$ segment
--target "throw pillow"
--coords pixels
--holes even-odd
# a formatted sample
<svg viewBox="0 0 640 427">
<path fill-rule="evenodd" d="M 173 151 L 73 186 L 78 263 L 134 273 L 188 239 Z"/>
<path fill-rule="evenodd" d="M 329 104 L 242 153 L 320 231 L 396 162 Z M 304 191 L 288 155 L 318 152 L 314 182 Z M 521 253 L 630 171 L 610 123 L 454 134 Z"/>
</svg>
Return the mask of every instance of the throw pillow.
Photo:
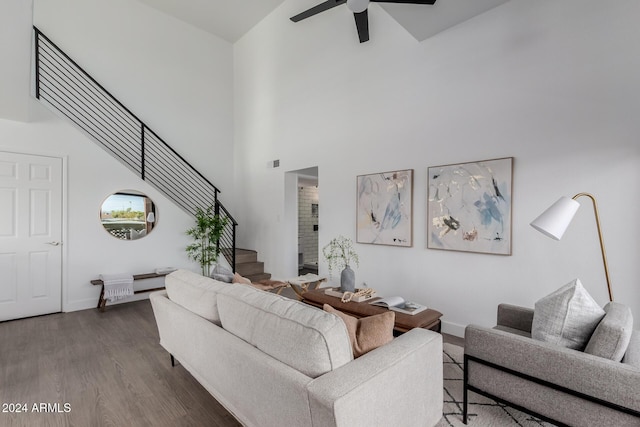
<svg viewBox="0 0 640 427">
<path fill-rule="evenodd" d="M 231 283 L 235 274 L 229 269 L 219 264 L 217 264 L 214 268 L 211 274 L 211 277 L 222 282 Z"/>
<path fill-rule="evenodd" d="M 631 339 L 631 335 L 633 331 L 633 318 L 630 308 L 620 303 L 610 302 L 604 308 L 606 314 L 598 325 L 590 339 L 585 349 L 586 353 L 620 362 L 624 355 Z"/>
<path fill-rule="evenodd" d="M 235 273 L 232 280 L 232 283 L 236 283 L 245 284 L 251 285 L 252 283 L 249 279 L 242 276 L 237 273 Z"/>
<path fill-rule="evenodd" d="M 584 288 L 578 278 L 535 303 L 532 327 L 532 338 L 577 350 L 583 350 L 598 324 L 605 314 L 604 310 L 597 304 Z"/>
<path fill-rule="evenodd" d="M 340 317 L 345 323 L 351 342 L 353 350 L 354 359 L 393 340 L 393 331 L 395 320 L 395 312 L 391 311 L 385 312 L 380 314 L 359 319 L 335 309 L 328 304 L 324 304 L 323 309 L 327 312 L 332 313 Z"/>
</svg>

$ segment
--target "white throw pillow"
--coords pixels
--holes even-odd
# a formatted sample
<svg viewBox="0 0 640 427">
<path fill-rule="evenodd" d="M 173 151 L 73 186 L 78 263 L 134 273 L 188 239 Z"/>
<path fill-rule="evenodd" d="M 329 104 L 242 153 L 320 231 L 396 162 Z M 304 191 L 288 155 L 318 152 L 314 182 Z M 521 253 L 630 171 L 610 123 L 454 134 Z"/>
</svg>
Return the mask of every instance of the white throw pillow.
<svg viewBox="0 0 640 427">
<path fill-rule="evenodd" d="M 566 285 L 535 303 L 535 307 L 532 328 L 532 338 L 569 348 L 583 350 L 600 321 L 606 313 L 593 299 L 584 288 L 578 278 Z"/>
</svg>

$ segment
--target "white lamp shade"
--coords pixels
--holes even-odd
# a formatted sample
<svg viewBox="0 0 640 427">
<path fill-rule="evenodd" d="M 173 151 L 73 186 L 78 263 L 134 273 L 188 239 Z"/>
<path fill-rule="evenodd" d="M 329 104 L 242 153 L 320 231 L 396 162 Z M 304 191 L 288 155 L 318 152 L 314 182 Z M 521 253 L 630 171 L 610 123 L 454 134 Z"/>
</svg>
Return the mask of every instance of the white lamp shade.
<svg viewBox="0 0 640 427">
<path fill-rule="evenodd" d="M 366 10 L 368 7 L 370 0 L 347 0 L 347 6 L 352 12 L 356 13 L 360 13 Z"/>
<path fill-rule="evenodd" d="M 155 216 L 154 212 L 149 212 L 147 216 L 146 221 L 150 223 L 154 223 L 155 221 Z"/>
<path fill-rule="evenodd" d="M 556 240 L 560 240 L 572 220 L 580 205 L 576 200 L 563 196 L 533 221 L 530 225 L 537 230 L 546 235 Z"/>
</svg>

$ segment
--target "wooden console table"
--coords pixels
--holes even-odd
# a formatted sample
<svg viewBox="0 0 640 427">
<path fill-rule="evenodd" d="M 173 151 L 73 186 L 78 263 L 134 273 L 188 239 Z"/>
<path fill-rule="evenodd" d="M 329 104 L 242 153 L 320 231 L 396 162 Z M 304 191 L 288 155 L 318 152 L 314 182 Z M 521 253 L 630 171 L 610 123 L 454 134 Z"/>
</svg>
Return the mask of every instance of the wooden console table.
<svg viewBox="0 0 640 427">
<path fill-rule="evenodd" d="M 105 310 L 107 300 L 104 297 L 104 285 L 103 280 L 97 279 L 89 281 L 93 285 L 98 285 L 102 286 L 97 308 L 102 312 L 106 311 Z M 134 281 L 139 280 L 155 278 L 163 277 L 171 273 L 169 272 L 165 273 L 148 273 L 133 275 Z M 164 285 L 163 287 L 154 288 L 139 290 L 134 291 L 134 294 L 138 294 L 146 292 L 150 292 L 165 289 Z"/>
<path fill-rule="evenodd" d="M 353 302 L 343 303 L 340 298 L 328 295 L 324 293 L 325 289 L 321 288 L 316 290 L 310 290 L 302 294 L 302 301 L 308 304 L 321 308 L 327 304 L 338 310 L 353 316 L 360 318 L 378 314 L 388 311 L 389 309 L 369 304 L 380 298 L 375 298 L 362 302 Z M 441 321 L 442 313 L 431 309 L 427 309 L 414 315 L 404 314 L 406 313 L 395 312 L 395 321 L 394 330 L 400 332 L 406 332 L 414 328 L 421 328 L 433 330 L 437 332 L 441 332 Z"/>
</svg>

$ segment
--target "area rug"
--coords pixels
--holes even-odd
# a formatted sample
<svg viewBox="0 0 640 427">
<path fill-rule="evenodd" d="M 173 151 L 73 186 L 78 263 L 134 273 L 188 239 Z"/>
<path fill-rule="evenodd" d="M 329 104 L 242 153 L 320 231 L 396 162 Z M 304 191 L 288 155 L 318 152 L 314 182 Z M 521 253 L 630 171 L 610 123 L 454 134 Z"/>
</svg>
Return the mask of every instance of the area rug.
<svg viewBox="0 0 640 427">
<path fill-rule="evenodd" d="M 445 343 L 443 347 L 444 400 L 443 417 L 436 427 L 465 427 L 462 417 L 463 401 L 463 348 L 451 344 Z M 469 392 L 469 418 L 467 427 L 536 426 L 552 427 L 552 424 L 547 423 L 515 409 L 482 396 L 473 392 Z"/>
</svg>

